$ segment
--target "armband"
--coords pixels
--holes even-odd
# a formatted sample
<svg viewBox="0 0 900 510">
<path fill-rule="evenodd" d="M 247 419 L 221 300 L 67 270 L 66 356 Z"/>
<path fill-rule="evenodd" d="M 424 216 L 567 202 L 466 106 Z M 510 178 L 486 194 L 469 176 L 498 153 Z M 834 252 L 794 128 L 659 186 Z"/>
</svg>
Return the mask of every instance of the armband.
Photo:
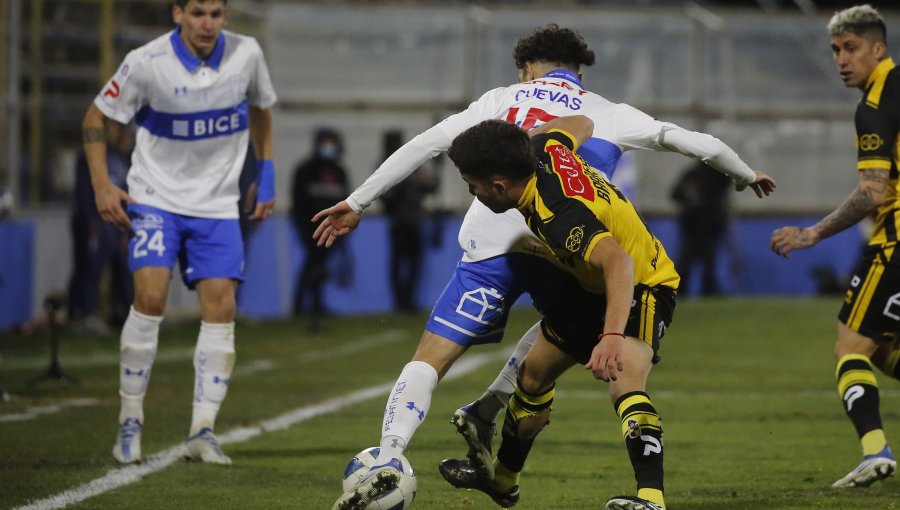
<svg viewBox="0 0 900 510">
<path fill-rule="evenodd" d="M 258 173 L 256 182 L 258 187 L 257 204 L 269 202 L 275 198 L 275 170 L 273 160 L 258 160 L 257 165 Z"/>
</svg>

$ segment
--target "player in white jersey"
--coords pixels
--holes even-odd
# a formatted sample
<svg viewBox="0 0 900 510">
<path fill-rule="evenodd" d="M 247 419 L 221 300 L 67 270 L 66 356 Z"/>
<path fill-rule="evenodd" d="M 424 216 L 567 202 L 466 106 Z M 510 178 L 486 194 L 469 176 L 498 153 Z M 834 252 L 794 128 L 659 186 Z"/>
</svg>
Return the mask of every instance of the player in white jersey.
<svg viewBox="0 0 900 510">
<path fill-rule="evenodd" d="M 582 114 L 594 120 L 594 134 L 578 151 L 592 167 L 611 176 L 623 152 L 635 149 L 672 151 L 703 160 L 734 179 L 739 190 L 749 186 L 761 197 L 774 190 L 774 181 L 761 172 L 754 172 L 727 145 L 710 135 L 688 131 L 670 123 L 661 122 L 628 105 L 613 103 L 581 87 L 580 65 L 593 65 L 594 55 L 577 32 L 551 24 L 519 40 L 514 53 L 521 83 L 488 91 L 464 111 L 451 116 L 413 139 L 388 158 L 369 179 L 344 201 L 315 215 L 314 221 L 322 220 L 315 234 L 321 244 L 329 247 L 337 236 L 345 235 L 358 225 L 362 211 L 380 195 L 428 159 L 448 149 L 453 139 L 466 129 L 488 119 L 504 119 L 528 129 L 560 116 Z M 544 246 L 532 235 L 519 212 L 513 210 L 497 216 L 475 199 L 468 210 L 458 237 L 464 255 L 432 312 L 412 361 L 405 366 L 389 398 L 383 422 L 380 455 L 369 476 L 335 502 L 335 509 L 360 509 L 400 479 L 393 460 L 399 457 L 428 411 L 432 393 L 438 381 L 470 345 L 501 341 L 510 306 L 527 290 L 539 309 L 553 302 L 553 293 L 562 291 L 548 282 L 569 276 L 546 262 Z M 491 470 L 490 442 L 494 420 L 513 392 L 518 364 L 534 340 L 537 324 L 520 341 L 500 375 L 481 399 L 457 411 L 453 421 L 470 445 L 470 460 L 481 469 Z M 495 497 L 496 502 L 510 506 L 518 500 L 518 493 Z"/>
<path fill-rule="evenodd" d="M 275 203 L 271 108 L 276 98 L 260 46 L 253 38 L 222 30 L 227 20 L 226 0 L 176 0 L 171 10 L 176 28 L 130 53 L 87 111 L 83 124 L 84 142 L 98 209 L 105 220 L 132 233 L 128 258 L 135 282 L 135 299 L 121 333 L 119 430 L 112 454 L 122 464 L 141 461 L 141 432 L 144 421 L 143 402 L 157 348 L 159 331 L 174 265 L 177 259 L 186 285 L 197 290 L 201 308 L 201 325 L 194 357 L 195 375 L 192 419 L 184 456 L 222 465 L 232 462 L 221 450 L 212 428 L 226 393 L 235 359 L 234 340 L 235 295 L 238 283 L 243 279 L 244 254 L 239 225 L 239 178 L 250 140 L 257 158 L 259 177 L 250 191 L 246 207 L 253 207 L 252 219 L 262 220 L 272 212 Z M 134 119 L 138 127 L 127 192 L 110 183 L 106 164 L 104 124 L 111 121 L 127 123 Z"/>
</svg>

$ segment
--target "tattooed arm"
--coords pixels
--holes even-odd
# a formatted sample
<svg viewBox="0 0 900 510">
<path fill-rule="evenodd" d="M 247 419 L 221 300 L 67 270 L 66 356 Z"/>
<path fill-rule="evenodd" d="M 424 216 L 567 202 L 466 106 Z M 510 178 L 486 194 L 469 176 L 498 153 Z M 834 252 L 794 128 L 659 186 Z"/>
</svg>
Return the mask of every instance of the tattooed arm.
<svg viewBox="0 0 900 510">
<path fill-rule="evenodd" d="M 109 178 L 107 162 L 107 143 L 105 129 L 107 118 L 96 106 L 92 104 L 85 116 L 82 125 L 84 150 L 90 171 L 92 184 L 95 194 L 95 199 L 98 210 L 104 220 L 124 230 L 131 229 L 131 223 L 121 204 L 122 201 L 133 202 L 132 198 L 123 190 L 111 182 Z"/>
<path fill-rule="evenodd" d="M 858 185 L 840 207 L 811 227 L 803 228 L 790 226 L 781 228 L 773 232 L 770 247 L 777 254 L 787 257 L 791 251 L 809 247 L 857 223 L 875 211 L 880 205 L 884 203 L 889 171 L 884 169 L 866 169 L 861 171 Z"/>
</svg>

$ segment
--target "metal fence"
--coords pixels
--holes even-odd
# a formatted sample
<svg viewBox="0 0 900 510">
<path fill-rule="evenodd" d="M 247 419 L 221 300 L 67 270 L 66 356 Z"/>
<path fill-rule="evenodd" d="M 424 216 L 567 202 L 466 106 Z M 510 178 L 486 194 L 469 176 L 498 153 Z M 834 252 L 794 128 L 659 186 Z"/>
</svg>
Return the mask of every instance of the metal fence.
<svg viewBox="0 0 900 510">
<path fill-rule="evenodd" d="M 573 6 L 560 11 L 529 7 L 457 8 L 402 6 L 324 6 L 283 2 L 270 5 L 267 17 L 267 55 L 280 99 L 276 131 L 276 157 L 282 169 L 303 158 L 315 127 L 333 125 L 347 136 L 347 162 L 354 184 L 360 184 L 380 161 L 380 131 L 399 126 L 410 138 L 442 118 L 461 109 L 485 91 L 515 81 L 512 48 L 519 37 L 550 21 L 579 30 L 597 54 L 597 64 L 584 70 L 586 86 L 613 101 L 629 103 L 658 118 L 714 134 L 736 149 L 752 167 L 771 173 L 781 184 L 776 195 L 764 202 L 740 194 L 734 204 L 739 212 L 757 214 L 823 212 L 841 202 L 856 180 L 852 114 L 860 92 L 843 88 L 831 59 L 825 15 L 784 14 L 773 16 L 746 10 L 709 10 L 693 5 L 677 9 L 632 9 Z M 673 210 L 667 192 L 687 161 L 681 156 L 641 152 L 634 159 L 637 170 L 637 204 L 647 213 L 667 213 Z M 438 205 L 460 210 L 471 200 L 450 165 L 444 164 Z M 888 13 L 888 26 L 900 28 L 900 19 Z M 286 185 L 291 171 L 279 173 Z"/>
</svg>

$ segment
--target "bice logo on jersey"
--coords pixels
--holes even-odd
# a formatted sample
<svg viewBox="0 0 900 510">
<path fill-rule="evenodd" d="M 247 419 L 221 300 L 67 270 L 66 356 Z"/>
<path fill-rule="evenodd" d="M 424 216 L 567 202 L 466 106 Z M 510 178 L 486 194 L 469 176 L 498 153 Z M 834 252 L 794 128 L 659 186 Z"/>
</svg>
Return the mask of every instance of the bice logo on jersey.
<svg viewBox="0 0 900 510">
<path fill-rule="evenodd" d="M 579 196 L 588 201 L 594 201 L 594 192 L 589 179 L 585 174 L 581 164 L 570 150 L 566 147 L 562 145 L 554 145 L 546 149 L 551 157 L 553 170 L 559 175 L 565 195 L 570 197 Z"/>
<path fill-rule="evenodd" d="M 239 112 L 234 112 L 230 113 L 225 113 L 216 117 L 204 118 L 196 118 L 188 120 L 173 120 L 172 125 L 172 132 L 175 137 L 194 138 L 202 138 L 228 134 L 242 129 L 241 117 Z"/>
</svg>

